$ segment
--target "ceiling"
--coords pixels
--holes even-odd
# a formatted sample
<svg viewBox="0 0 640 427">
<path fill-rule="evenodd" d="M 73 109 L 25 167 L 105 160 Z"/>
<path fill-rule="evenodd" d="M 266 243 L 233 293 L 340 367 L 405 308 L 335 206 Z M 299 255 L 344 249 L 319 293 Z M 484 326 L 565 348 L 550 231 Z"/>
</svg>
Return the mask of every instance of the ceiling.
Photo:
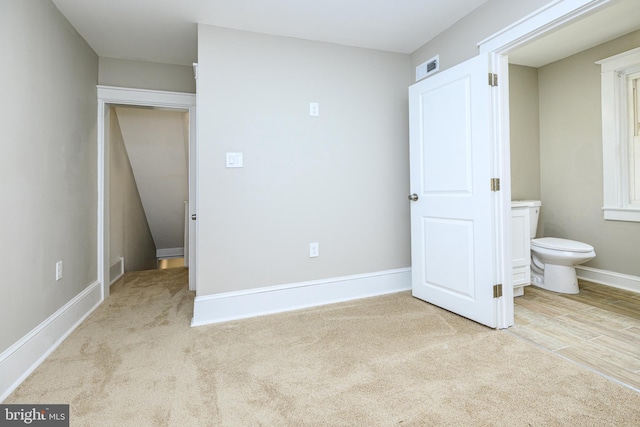
<svg viewBox="0 0 640 427">
<path fill-rule="evenodd" d="M 325 0 L 314 2 L 297 0 L 51 0 L 95 51 L 99 56 L 173 64 L 190 65 L 197 60 L 197 23 L 250 31 L 394 52 L 411 53 L 488 0 Z"/>
<path fill-rule="evenodd" d="M 640 28 L 640 0 L 620 0 L 612 5 L 589 15 L 570 25 L 563 27 L 536 41 L 526 45 L 514 52 L 509 52 L 509 63 L 528 66 L 537 68 L 556 61 L 619 37 Z"/>
<path fill-rule="evenodd" d="M 394 52 L 411 53 L 488 0 L 325 0 L 315 3 L 297 0 L 51 0 L 96 52 L 100 57 L 105 57 L 185 65 L 197 62 L 197 23 L 269 34 L 321 41 Z M 640 28 L 640 0 L 620 0 L 607 7 L 509 54 L 510 62 L 521 65 L 540 67 L 628 33 Z"/>
</svg>

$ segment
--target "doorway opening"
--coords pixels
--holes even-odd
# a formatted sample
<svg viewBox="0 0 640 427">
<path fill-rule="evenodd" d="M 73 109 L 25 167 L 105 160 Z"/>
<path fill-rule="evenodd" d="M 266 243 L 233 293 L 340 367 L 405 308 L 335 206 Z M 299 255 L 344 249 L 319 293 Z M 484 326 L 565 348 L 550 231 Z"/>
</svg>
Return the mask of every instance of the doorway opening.
<svg viewBox="0 0 640 427">
<path fill-rule="evenodd" d="M 632 0 L 612 1 L 593 1 L 553 2 L 515 25 L 480 43 L 480 51 L 491 53 L 502 82 L 496 113 L 500 140 L 507 157 L 500 160 L 508 194 L 514 198 L 542 200 L 541 215 L 547 214 L 552 220 L 540 222 L 538 236 L 553 235 L 581 240 L 599 247 L 606 247 L 606 241 L 592 241 L 587 235 L 602 225 L 601 156 L 600 108 L 584 115 L 584 107 L 600 104 L 600 68 L 595 62 L 614 54 L 606 50 L 630 34 L 637 34 L 640 24 L 637 2 Z M 637 339 L 638 313 L 633 304 L 639 299 L 638 295 L 627 291 L 630 287 L 614 274 L 591 267 L 578 268 L 580 295 L 558 294 L 530 286 L 525 287 L 523 296 L 515 299 L 507 292 L 506 306 L 515 311 L 514 327 L 508 331 L 637 390 L 640 384 L 637 361 L 628 354 L 637 354 L 638 346 L 630 343 Z M 512 115 L 509 93 L 519 91 L 521 95 L 540 99 L 532 109 L 540 112 L 542 125 L 531 126 L 532 114 L 523 113 L 524 123 Z M 526 139 L 538 144 L 540 164 L 533 170 L 523 170 L 525 157 L 529 165 L 534 153 L 519 145 Z M 527 137 L 513 134 L 523 127 L 530 126 Z M 613 241 L 625 241 L 606 233 L 594 232 Z M 568 72 L 571 76 L 563 81 L 557 77 Z M 568 146 L 571 140 L 581 142 L 580 146 Z M 505 200 L 504 211 L 509 212 L 509 200 Z M 536 179 L 541 183 L 537 188 L 530 183 Z M 590 217 L 593 225 L 584 224 L 586 217 Z M 574 101 L 579 108 L 568 105 L 566 101 Z M 581 62 L 585 68 L 581 71 L 576 65 Z M 531 132 L 541 134 L 531 139 Z M 512 273 L 507 269 L 503 273 L 507 276 Z M 621 52 L 630 48 L 619 46 Z"/>
<path fill-rule="evenodd" d="M 112 269 L 113 261 L 111 250 L 110 173 L 111 157 L 110 134 L 112 121 L 117 119 L 117 110 L 139 113 L 152 111 L 179 112 L 183 115 L 185 122 L 184 129 L 186 145 L 183 147 L 188 187 L 182 194 L 179 208 L 171 207 L 182 211 L 177 221 L 184 225 L 178 236 L 173 236 L 173 241 L 183 242 L 182 247 L 164 247 L 156 252 L 155 261 L 172 258 L 183 258 L 182 264 L 188 267 L 189 281 L 189 290 L 196 290 L 197 265 L 196 236 L 196 221 L 192 220 L 197 212 L 195 154 L 197 150 L 195 121 L 196 117 L 195 94 L 144 90 L 125 88 L 98 86 L 98 122 L 99 174 L 98 263 L 99 279 L 102 284 L 104 298 L 108 297 L 113 275 L 123 271 L 123 265 Z M 153 170 L 164 172 L 166 168 L 153 165 Z M 157 198 L 151 197 L 150 205 L 155 205 Z M 145 164 L 143 152 L 140 163 Z M 122 257 L 116 257 L 118 261 L 122 264 Z M 166 188 L 157 190 L 166 193 Z M 167 210 L 159 207 L 161 213 Z M 152 176 L 146 181 L 154 181 Z M 162 228 L 162 219 L 158 228 Z M 173 221 L 176 220 L 174 211 Z"/>
<path fill-rule="evenodd" d="M 125 271 L 136 271 L 156 269 L 160 260 L 181 258 L 187 261 L 184 248 L 188 241 L 188 133 L 188 110 L 110 105 L 109 142 L 110 259 L 112 264 L 124 257 Z M 111 284 L 116 278 L 110 277 Z"/>
</svg>

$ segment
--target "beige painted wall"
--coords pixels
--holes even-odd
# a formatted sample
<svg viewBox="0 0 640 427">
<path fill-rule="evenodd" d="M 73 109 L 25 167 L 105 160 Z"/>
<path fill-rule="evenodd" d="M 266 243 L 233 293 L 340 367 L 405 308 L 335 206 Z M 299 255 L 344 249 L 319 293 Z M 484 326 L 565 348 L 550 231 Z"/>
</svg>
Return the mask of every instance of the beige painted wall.
<svg viewBox="0 0 640 427">
<path fill-rule="evenodd" d="M 185 209 L 184 202 L 188 200 L 188 117 L 188 113 L 177 111 L 159 109 L 126 107 L 116 107 L 120 128 L 139 194 L 153 240 L 157 249 L 184 248 L 185 218 Z"/>
<path fill-rule="evenodd" d="M 440 71 L 478 55 L 478 48 L 477 43 L 552 1 L 550 0 L 529 0 L 525 1 L 503 0 L 488 0 L 487 2 L 449 28 L 417 50 L 411 56 L 413 76 L 415 80 L 415 67 L 425 61 L 436 55 L 440 54 Z"/>
<path fill-rule="evenodd" d="M 142 89 L 171 91 L 176 92 L 195 93 L 195 82 L 193 68 L 188 66 L 137 61 L 100 57 L 99 60 L 99 84 L 107 86 L 128 87 Z"/>
<path fill-rule="evenodd" d="M 631 34 L 543 67 L 539 68 L 540 108 L 540 135 L 542 216 L 541 224 L 543 236 L 565 237 L 585 242 L 595 247 L 597 257 L 585 265 L 620 273 L 640 276 L 640 260 L 638 246 L 640 239 L 640 223 L 613 221 L 604 221 L 602 211 L 603 197 L 600 73 L 600 66 L 593 62 L 640 46 L 640 30 Z"/>
<path fill-rule="evenodd" d="M 538 80 L 538 69 L 516 65 L 509 65 L 509 84 L 510 132 L 511 190 L 512 200 L 540 200 L 540 134 Z"/>
<path fill-rule="evenodd" d="M 0 283 L 0 352 L 5 350 L 72 299 L 97 279 L 97 193 L 96 88 L 98 72 L 98 57 L 76 32 L 50 1 L 3 0 L 0 4 L 0 50 L 2 57 L 0 76 L 3 85 L 0 107 L 2 126 L 0 165 L 0 242 L 0 258 L 5 266 Z M 55 263 L 63 260 L 63 279 L 55 281 Z"/>
<path fill-rule="evenodd" d="M 198 106 L 199 122 L 199 242 L 198 295 L 203 295 L 406 267 L 410 266 L 408 143 L 408 118 L 407 95 L 410 56 L 199 25 L 199 53 Z M 225 169 L 225 152 L 244 152 L 244 168 Z M 320 257 L 309 258 L 309 242 L 320 242 Z M 309 117 L 309 102 L 319 102 L 320 117 Z"/>
<path fill-rule="evenodd" d="M 116 108 L 111 108 L 110 115 L 109 147 L 110 151 L 109 195 L 110 266 L 122 256 L 125 262 L 124 267 L 125 271 L 137 271 L 157 268 L 156 249 L 142 204 L 120 128 Z"/>
</svg>

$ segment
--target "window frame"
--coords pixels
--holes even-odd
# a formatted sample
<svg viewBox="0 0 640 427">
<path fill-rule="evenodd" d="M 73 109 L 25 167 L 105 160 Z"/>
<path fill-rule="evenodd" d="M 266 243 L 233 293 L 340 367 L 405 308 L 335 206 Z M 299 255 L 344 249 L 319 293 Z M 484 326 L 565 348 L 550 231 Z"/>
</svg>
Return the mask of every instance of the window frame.
<svg viewBox="0 0 640 427">
<path fill-rule="evenodd" d="M 630 107 L 628 99 L 628 76 L 640 72 L 640 47 L 596 62 L 601 66 L 602 124 L 603 159 L 603 204 L 604 220 L 629 221 L 640 222 L 640 203 L 633 203 L 630 199 L 630 148 L 629 115 Z"/>
<path fill-rule="evenodd" d="M 634 206 L 640 206 L 640 100 L 638 92 L 640 88 L 640 70 L 634 73 L 630 73 L 627 77 L 627 98 L 629 107 L 628 112 L 628 139 L 629 153 L 628 157 L 629 177 L 629 186 L 630 204 Z"/>
</svg>

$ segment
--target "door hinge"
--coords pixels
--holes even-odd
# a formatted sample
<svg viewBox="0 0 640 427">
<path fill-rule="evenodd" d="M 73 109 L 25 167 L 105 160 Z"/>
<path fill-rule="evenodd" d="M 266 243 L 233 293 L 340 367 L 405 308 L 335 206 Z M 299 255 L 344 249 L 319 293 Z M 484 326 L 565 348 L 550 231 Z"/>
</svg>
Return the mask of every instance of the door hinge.
<svg viewBox="0 0 640 427">
<path fill-rule="evenodd" d="M 491 191 L 494 192 L 500 191 L 500 178 L 491 178 Z"/>
<path fill-rule="evenodd" d="M 493 286 L 493 297 L 496 298 L 502 297 L 502 284 L 497 284 Z"/>
<path fill-rule="evenodd" d="M 488 82 L 489 86 L 495 87 L 498 86 L 498 75 L 494 73 L 488 73 Z"/>
</svg>

